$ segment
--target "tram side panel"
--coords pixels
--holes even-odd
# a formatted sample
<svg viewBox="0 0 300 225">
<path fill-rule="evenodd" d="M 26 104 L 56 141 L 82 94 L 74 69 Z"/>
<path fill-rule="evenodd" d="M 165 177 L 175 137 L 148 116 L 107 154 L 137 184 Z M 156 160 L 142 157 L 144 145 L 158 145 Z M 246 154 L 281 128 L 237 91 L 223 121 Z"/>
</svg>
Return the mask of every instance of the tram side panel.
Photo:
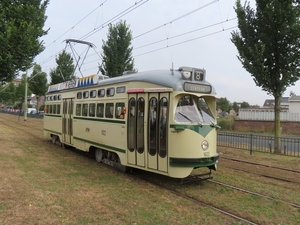
<svg viewBox="0 0 300 225">
<path fill-rule="evenodd" d="M 60 115 L 49 115 L 45 114 L 44 117 L 44 137 L 51 138 L 53 134 L 54 135 L 57 135 L 59 138 L 59 140 L 62 140 L 62 116 Z"/>
<path fill-rule="evenodd" d="M 124 145 L 126 148 L 126 133 L 125 124 L 117 123 L 111 120 L 96 120 L 98 119 L 92 120 L 86 120 L 85 118 L 81 118 L 75 117 L 74 122 L 74 143 L 75 147 L 84 151 L 89 151 L 91 146 L 109 151 L 114 152 L 118 154 L 123 165 L 126 161 L 125 150 Z"/>
</svg>

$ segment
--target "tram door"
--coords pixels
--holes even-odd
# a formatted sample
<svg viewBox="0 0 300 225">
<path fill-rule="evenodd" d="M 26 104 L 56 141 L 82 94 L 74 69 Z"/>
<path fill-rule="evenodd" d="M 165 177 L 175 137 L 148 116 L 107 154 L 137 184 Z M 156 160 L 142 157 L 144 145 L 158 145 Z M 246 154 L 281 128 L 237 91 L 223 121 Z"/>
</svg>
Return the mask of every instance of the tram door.
<svg viewBox="0 0 300 225">
<path fill-rule="evenodd" d="M 69 98 L 71 99 L 63 99 L 63 105 L 62 124 L 62 131 L 63 135 L 62 136 L 63 142 L 70 144 L 73 144 L 73 99 Z"/>
<path fill-rule="evenodd" d="M 149 107 L 148 108 L 148 123 L 147 150 L 148 168 L 157 170 L 167 172 L 168 166 L 168 146 L 167 142 L 168 138 L 167 133 L 168 135 L 168 121 L 169 99 L 169 93 L 150 93 L 148 100 Z"/>
<path fill-rule="evenodd" d="M 127 132 L 128 144 L 128 150 L 129 150 L 127 155 L 129 164 L 137 165 L 138 166 L 145 167 L 145 110 L 145 93 L 139 93 L 137 94 L 129 94 L 128 115 L 128 128 Z"/>
</svg>

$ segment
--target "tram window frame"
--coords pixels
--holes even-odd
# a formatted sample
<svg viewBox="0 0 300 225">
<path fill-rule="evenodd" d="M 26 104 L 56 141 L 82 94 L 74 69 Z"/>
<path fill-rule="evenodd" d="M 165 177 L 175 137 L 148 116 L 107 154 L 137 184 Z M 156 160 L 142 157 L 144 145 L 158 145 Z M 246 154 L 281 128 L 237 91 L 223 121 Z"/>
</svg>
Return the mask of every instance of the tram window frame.
<svg viewBox="0 0 300 225">
<path fill-rule="evenodd" d="M 104 117 L 104 103 L 97 103 L 96 113 L 98 113 L 96 115 L 97 117 L 102 118 Z"/>
<path fill-rule="evenodd" d="M 105 106 L 105 118 L 113 118 L 114 108 L 114 103 L 106 103 Z"/>
<path fill-rule="evenodd" d="M 52 105 L 50 105 L 49 112 L 51 115 L 52 113 Z"/>
<path fill-rule="evenodd" d="M 96 96 L 96 90 L 91 90 L 90 93 L 90 98 L 95 98 Z"/>
<path fill-rule="evenodd" d="M 57 95 L 54 95 L 53 100 L 56 101 L 57 99 Z"/>
<path fill-rule="evenodd" d="M 82 99 L 82 92 L 77 92 L 77 99 Z"/>
<path fill-rule="evenodd" d="M 124 119 L 125 117 L 124 113 L 125 103 L 123 102 L 118 102 L 117 104 L 116 102 L 115 113 L 115 118 L 120 119 Z"/>
<path fill-rule="evenodd" d="M 98 97 L 104 97 L 105 95 L 105 89 L 98 89 Z"/>
<path fill-rule="evenodd" d="M 58 100 L 61 100 L 62 98 L 62 96 L 60 95 L 58 95 Z"/>
<path fill-rule="evenodd" d="M 76 116 L 81 116 L 81 107 L 82 109 L 81 105 L 82 104 L 76 104 Z"/>
<path fill-rule="evenodd" d="M 125 93 L 126 89 L 126 87 L 125 86 L 121 86 L 116 88 L 116 93 Z"/>
<path fill-rule="evenodd" d="M 83 94 L 83 98 L 85 99 L 89 98 L 89 91 L 84 91 Z"/>
<path fill-rule="evenodd" d="M 106 96 L 109 97 L 113 97 L 115 94 L 115 88 L 107 88 L 106 91 Z"/>
<path fill-rule="evenodd" d="M 50 101 L 53 101 L 53 96 L 50 96 Z"/>
<path fill-rule="evenodd" d="M 87 117 L 88 115 L 88 105 L 89 104 L 86 103 L 82 104 L 82 116 L 83 116 Z"/>
<path fill-rule="evenodd" d="M 89 117 L 95 117 L 95 113 L 96 105 L 95 103 L 90 103 L 89 106 L 89 110 L 88 114 L 89 112 Z"/>
</svg>

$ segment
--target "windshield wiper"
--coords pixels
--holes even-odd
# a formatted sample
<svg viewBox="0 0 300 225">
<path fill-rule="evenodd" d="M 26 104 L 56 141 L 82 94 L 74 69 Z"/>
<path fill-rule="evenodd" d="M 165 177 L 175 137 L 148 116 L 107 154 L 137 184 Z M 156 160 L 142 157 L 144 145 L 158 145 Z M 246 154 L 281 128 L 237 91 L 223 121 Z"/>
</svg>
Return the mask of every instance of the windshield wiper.
<svg viewBox="0 0 300 225">
<path fill-rule="evenodd" d="M 192 123 L 196 121 L 191 120 L 188 116 L 180 112 L 177 112 Z M 199 122 L 197 122 L 200 127 L 204 126 Z"/>
<path fill-rule="evenodd" d="M 211 124 L 211 128 L 212 127 L 219 129 L 222 127 L 219 126 L 210 119 Z"/>
</svg>

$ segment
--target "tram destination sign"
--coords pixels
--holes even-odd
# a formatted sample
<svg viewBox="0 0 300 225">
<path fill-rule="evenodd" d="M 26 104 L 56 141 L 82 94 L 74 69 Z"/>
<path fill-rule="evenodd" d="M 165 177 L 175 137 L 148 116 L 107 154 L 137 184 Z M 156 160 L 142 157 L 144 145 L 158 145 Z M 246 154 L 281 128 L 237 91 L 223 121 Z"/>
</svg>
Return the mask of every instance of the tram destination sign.
<svg viewBox="0 0 300 225">
<path fill-rule="evenodd" d="M 188 92 L 207 93 L 205 94 L 207 94 L 211 93 L 212 89 L 213 88 L 209 85 L 199 84 L 189 83 L 185 82 L 187 83 L 184 83 L 184 90 Z"/>
</svg>

